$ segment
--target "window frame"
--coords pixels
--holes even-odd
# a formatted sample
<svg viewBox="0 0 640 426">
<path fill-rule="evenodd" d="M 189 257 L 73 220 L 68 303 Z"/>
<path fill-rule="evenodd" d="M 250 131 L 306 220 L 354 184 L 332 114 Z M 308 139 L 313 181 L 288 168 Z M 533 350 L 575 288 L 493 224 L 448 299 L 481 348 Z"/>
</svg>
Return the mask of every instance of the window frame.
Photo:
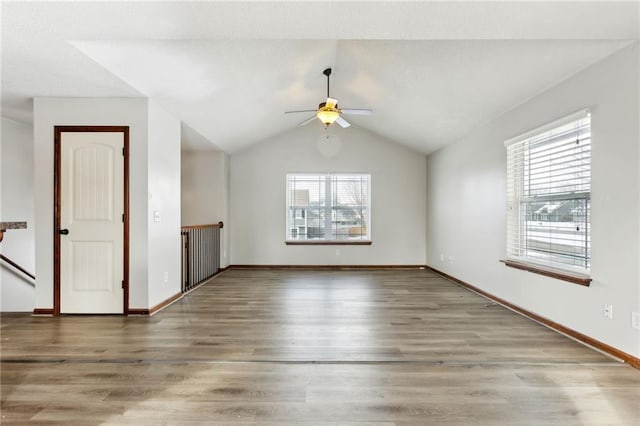
<svg viewBox="0 0 640 426">
<path fill-rule="evenodd" d="M 506 258 L 501 260 L 505 265 L 586 286 L 590 285 L 591 237 L 591 173 L 592 169 L 591 152 L 592 145 L 591 140 L 592 125 L 590 108 L 586 108 L 579 111 L 534 129 L 504 142 L 507 152 L 507 168 L 506 172 L 507 200 Z M 588 190 L 583 189 L 564 192 L 558 191 L 552 184 L 545 189 L 556 189 L 550 194 L 526 195 L 525 185 L 526 179 L 524 161 L 536 144 L 552 142 L 556 135 L 546 139 L 540 138 L 544 133 L 559 129 L 571 123 L 576 123 L 589 117 L 588 130 L 588 179 L 580 178 L 579 185 L 584 185 L 588 180 Z M 585 206 L 584 213 L 584 239 L 585 243 L 584 266 L 577 266 L 558 260 L 569 255 L 559 250 L 549 251 L 547 256 L 539 254 L 544 250 L 530 248 L 527 242 L 523 243 L 528 232 L 533 232 L 527 222 L 529 209 L 533 203 L 555 203 L 572 200 L 582 200 Z M 541 174 L 537 176 L 529 174 L 529 179 L 538 178 L 552 179 L 554 170 L 549 170 L 547 175 Z M 551 240 L 563 233 L 556 230 L 553 234 L 549 232 Z M 518 250 L 525 253 L 521 256 L 517 255 Z M 571 168 L 579 167 L 572 164 Z M 553 154 L 547 154 L 551 159 Z M 534 251 L 537 257 L 531 255 Z M 512 149 L 518 150 L 512 153 Z"/>
<path fill-rule="evenodd" d="M 371 173 L 324 173 L 302 172 L 298 173 L 292 172 L 285 175 L 285 245 L 372 245 L 371 229 L 372 217 L 371 207 L 372 203 L 371 196 Z M 291 239 L 291 230 L 290 215 L 291 201 L 290 178 L 294 176 L 325 177 L 325 194 L 324 198 L 325 202 L 322 208 L 325 214 L 325 223 L 334 223 L 331 219 L 333 211 L 335 207 L 333 204 L 334 197 L 332 192 L 333 188 L 333 179 L 337 177 L 348 176 L 358 176 L 367 178 L 367 191 L 366 195 L 367 199 L 366 208 L 367 212 L 365 224 L 366 234 L 365 238 L 357 239 L 327 239 L 323 238 L 311 239 Z"/>
</svg>

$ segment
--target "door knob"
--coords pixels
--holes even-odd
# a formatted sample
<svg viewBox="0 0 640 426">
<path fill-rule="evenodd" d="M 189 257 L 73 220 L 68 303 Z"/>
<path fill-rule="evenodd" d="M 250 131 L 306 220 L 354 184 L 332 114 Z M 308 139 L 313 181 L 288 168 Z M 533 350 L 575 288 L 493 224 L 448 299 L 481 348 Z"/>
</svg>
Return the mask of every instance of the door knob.
<svg viewBox="0 0 640 426">
<path fill-rule="evenodd" d="M 66 229 L 62 229 L 58 232 L 62 235 L 67 235 L 69 234 L 69 230 L 65 228 Z"/>
</svg>

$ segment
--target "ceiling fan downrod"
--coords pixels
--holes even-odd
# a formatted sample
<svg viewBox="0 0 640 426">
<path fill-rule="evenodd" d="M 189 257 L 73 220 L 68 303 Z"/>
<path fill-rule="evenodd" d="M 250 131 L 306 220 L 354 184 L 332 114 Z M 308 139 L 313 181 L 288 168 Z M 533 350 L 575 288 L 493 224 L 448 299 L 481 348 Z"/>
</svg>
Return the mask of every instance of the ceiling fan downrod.
<svg viewBox="0 0 640 426">
<path fill-rule="evenodd" d="M 332 72 L 332 69 L 330 68 L 326 68 L 323 72 L 323 73 L 327 78 L 327 98 L 330 98 L 330 76 Z"/>
</svg>

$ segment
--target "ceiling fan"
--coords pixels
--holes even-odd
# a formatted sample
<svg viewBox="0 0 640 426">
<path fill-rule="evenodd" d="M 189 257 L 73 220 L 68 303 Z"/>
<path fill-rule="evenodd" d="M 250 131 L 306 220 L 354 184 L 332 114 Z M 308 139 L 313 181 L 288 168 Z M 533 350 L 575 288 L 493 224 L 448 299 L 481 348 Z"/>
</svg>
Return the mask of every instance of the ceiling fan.
<svg viewBox="0 0 640 426">
<path fill-rule="evenodd" d="M 327 68 L 322 72 L 327 78 L 327 98 L 325 102 L 320 103 L 317 110 L 305 110 L 285 111 L 286 114 L 290 113 L 315 112 L 315 115 L 300 123 L 299 126 L 305 125 L 317 118 L 327 127 L 335 122 L 339 124 L 342 128 L 348 128 L 351 124 L 340 116 L 343 114 L 360 115 L 370 115 L 373 111 L 370 109 L 363 109 L 341 108 L 338 105 L 338 100 L 330 97 L 330 76 L 332 72 L 332 68 Z"/>
</svg>

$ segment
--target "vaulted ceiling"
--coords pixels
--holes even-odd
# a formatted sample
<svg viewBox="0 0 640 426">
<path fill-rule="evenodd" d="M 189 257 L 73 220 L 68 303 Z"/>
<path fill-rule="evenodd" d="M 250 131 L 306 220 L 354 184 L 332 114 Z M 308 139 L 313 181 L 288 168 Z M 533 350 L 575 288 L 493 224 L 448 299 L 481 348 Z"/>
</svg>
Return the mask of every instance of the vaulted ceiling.
<svg viewBox="0 0 640 426">
<path fill-rule="evenodd" d="M 326 98 L 326 80 L 321 70 L 333 67 L 331 94 L 344 107 L 374 109 L 372 116 L 346 116 L 350 122 L 427 154 L 455 141 L 537 94 L 638 40 L 638 2 L 630 2 L 288 2 L 90 2 L 2 3 L 2 116 L 29 123 L 32 119 L 31 99 L 42 96 L 71 97 L 151 97 L 183 122 L 183 141 L 186 149 L 220 149 L 232 153 L 292 128 L 313 114 L 284 114 L 285 110 L 313 109 Z"/>
</svg>

